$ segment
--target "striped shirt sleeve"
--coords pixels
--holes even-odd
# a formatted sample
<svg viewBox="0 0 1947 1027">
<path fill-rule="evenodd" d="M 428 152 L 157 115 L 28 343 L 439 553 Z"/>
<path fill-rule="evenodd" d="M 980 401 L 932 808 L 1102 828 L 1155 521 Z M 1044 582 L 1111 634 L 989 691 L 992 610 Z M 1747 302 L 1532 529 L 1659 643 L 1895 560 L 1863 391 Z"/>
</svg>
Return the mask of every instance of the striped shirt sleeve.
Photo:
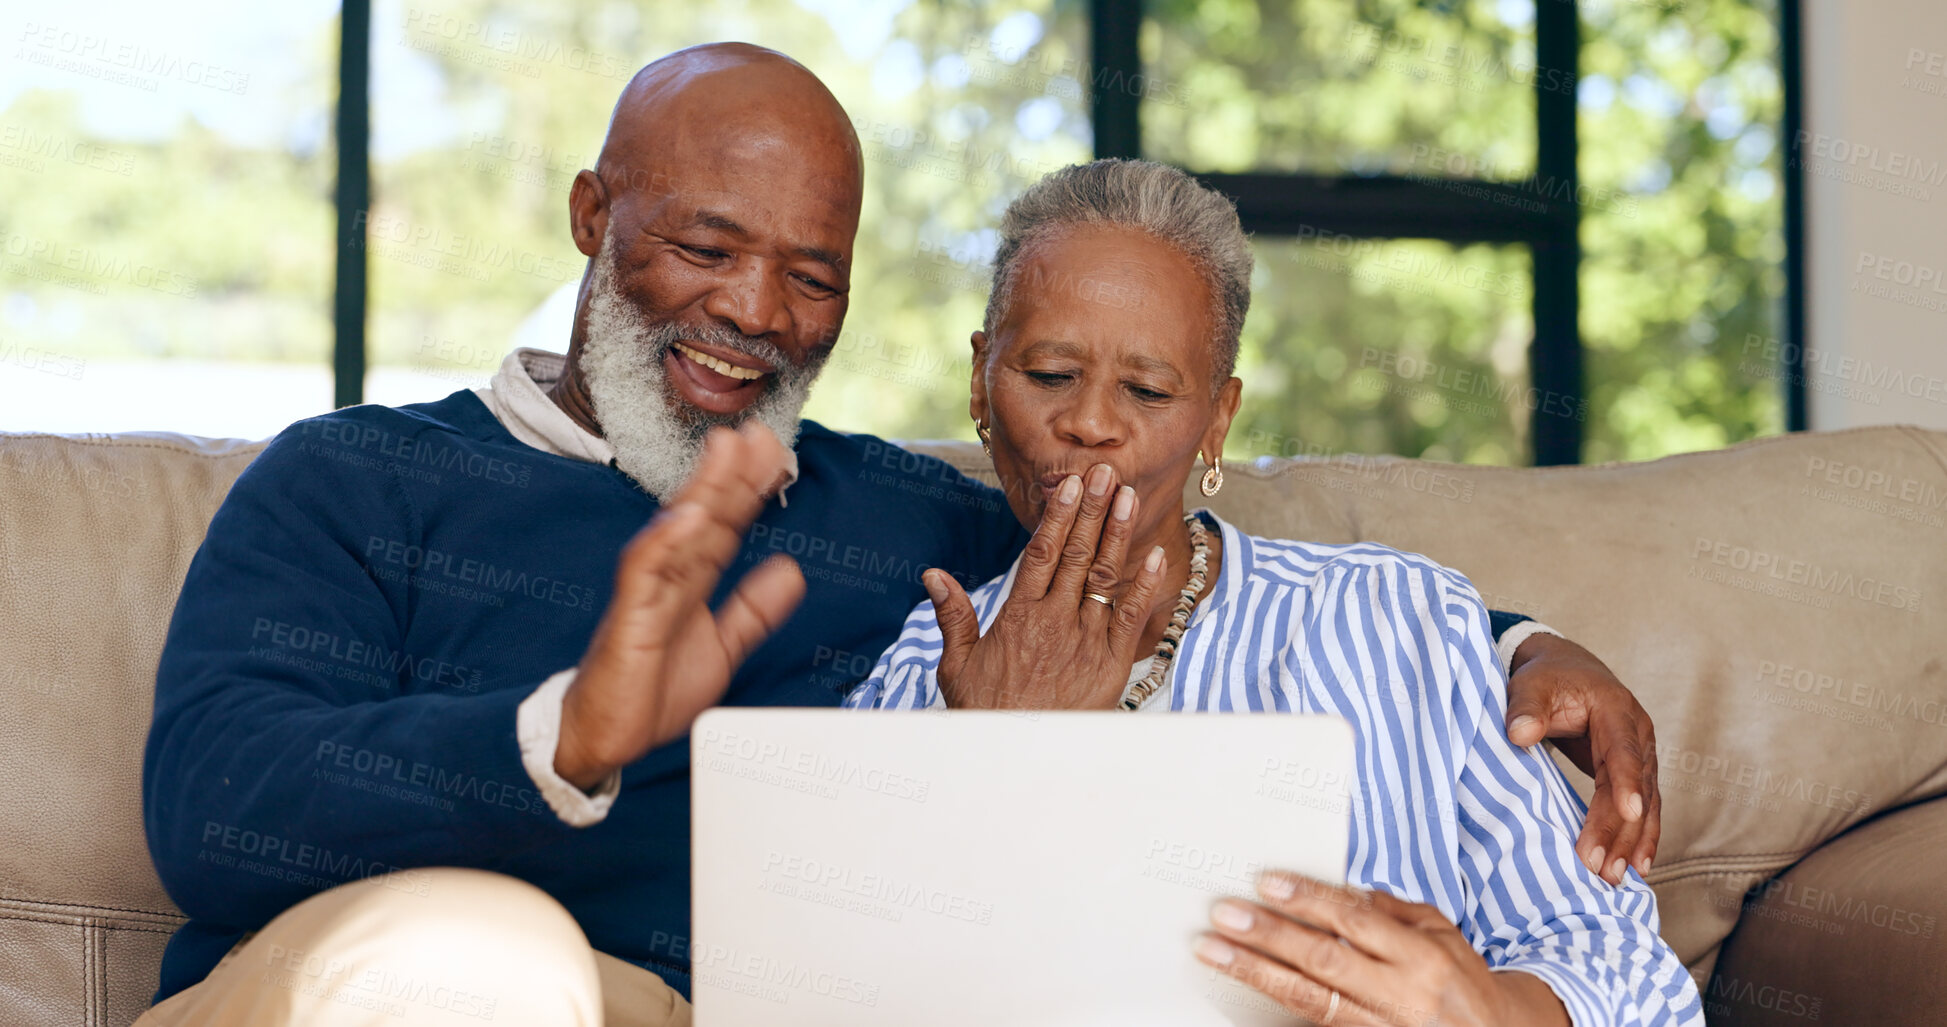
<svg viewBox="0 0 1947 1027">
<path fill-rule="evenodd" d="M 944 645 L 931 601 L 924 601 L 911 612 L 899 637 L 880 658 L 867 678 L 853 689 L 842 703 L 843 708 L 865 710 L 906 710 L 944 707 L 944 699 L 937 686 L 937 668 Z"/>
<path fill-rule="evenodd" d="M 1505 737 L 1506 689 L 1495 658 L 1484 605 L 1465 577 L 1443 568 L 1437 574 L 1445 653 L 1453 672 L 1452 723 L 1470 736 L 1456 789 L 1460 873 L 1471 901 L 1460 927 L 1493 969 L 1527 972 L 1545 981 L 1562 1001 L 1575 1027 L 1687 1027 L 1704 1024 L 1699 994 L 1674 952 L 1660 940 L 1653 892 L 1632 870 L 1622 886 L 1610 887 L 1581 865 L 1572 846 L 1587 809 L 1540 747 L 1518 750 Z"/>
<path fill-rule="evenodd" d="M 847 696 L 842 705 L 849 709 L 873 710 L 921 709 L 945 704 L 937 687 L 936 670 L 943 646 L 930 600 L 912 612 L 900 637 L 881 657 L 868 677 Z"/>
</svg>

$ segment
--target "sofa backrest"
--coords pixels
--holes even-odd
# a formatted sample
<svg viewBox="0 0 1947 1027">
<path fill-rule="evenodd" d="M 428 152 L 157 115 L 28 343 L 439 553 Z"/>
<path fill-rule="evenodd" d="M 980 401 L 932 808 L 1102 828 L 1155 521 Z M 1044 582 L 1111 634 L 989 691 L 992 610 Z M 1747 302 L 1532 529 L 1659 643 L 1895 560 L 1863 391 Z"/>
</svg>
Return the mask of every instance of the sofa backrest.
<svg viewBox="0 0 1947 1027">
<path fill-rule="evenodd" d="M 1210 506 L 1255 534 L 1333 542 L 1372 540 L 1423 553 L 1468 573 L 1491 606 L 1533 614 L 1590 646 L 1635 690 L 1657 719 L 1666 830 L 1651 878 L 1662 899 L 1664 933 L 1691 968 L 1705 974 L 1740 911 L 1744 891 L 1868 814 L 1947 791 L 1947 434 L 1902 427 L 1780 437 L 1643 464 L 1541 469 L 1473 467 L 1397 459 L 1269 460 L 1226 467 L 1227 485 Z M 262 444 L 161 435 L 84 436 L 0 435 L 0 779 L 0 1009 L 38 1023 L 128 1023 L 153 989 L 162 940 L 180 919 L 155 877 L 141 832 L 139 774 L 159 651 L 177 590 L 218 503 Z M 975 444 L 915 443 L 980 476 L 992 471 Z"/>
<path fill-rule="evenodd" d="M 141 823 L 140 770 L 160 649 L 186 567 L 232 481 L 261 449 L 261 444 L 166 435 L 76 436 L 0 435 L 0 782 L 0 997 L 0 1021 L 10 1026 L 128 1024 L 153 996 L 162 947 L 181 919 L 151 867 Z"/>
</svg>

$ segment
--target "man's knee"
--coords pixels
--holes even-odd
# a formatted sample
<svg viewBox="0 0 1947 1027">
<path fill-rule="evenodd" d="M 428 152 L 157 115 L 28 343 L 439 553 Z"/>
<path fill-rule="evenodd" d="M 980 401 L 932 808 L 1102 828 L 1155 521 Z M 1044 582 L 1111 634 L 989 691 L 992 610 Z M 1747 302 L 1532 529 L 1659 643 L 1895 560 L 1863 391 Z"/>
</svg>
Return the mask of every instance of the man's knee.
<svg viewBox="0 0 1947 1027">
<path fill-rule="evenodd" d="M 568 1008 L 591 1013 L 600 1006 L 600 986 L 594 956 L 577 922 L 555 899 L 525 881 L 484 871 L 443 868 L 405 871 L 345 885 L 307 901 L 272 923 L 239 955 L 257 964 L 243 969 L 339 1003 L 374 1001 L 411 1023 L 429 1012 L 474 1018 Z M 595 1022 L 572 1015 L 547 1022 Z"/>
<path fill-rule="evenodd" d="M 427 955 L 433 962 L 444 962 L 440 952 L 463 951 L 475 958 L 541 968 L 592 967 L 592 955 L 585 936 L 571 914 L 554 898 L 530 883 L 505 875 L 459 868 L 431 868 L 396 872 L 338 888 L 341 907 L 327 916 L 341 925 L 332 934 L 375 941 L 383 937 L 384 948 Z"/>
<path fill-rule="evenodd" d="M 603 994 L 595 957 L 577 923 L 558 902 L 534 886 L 510 877 L 471 869 L 410 870 L 339 886 L 288 909 L 225 959 L 209 978 L 144 1015 L 146 1027 L 469 1027 L 484 1021 L 590 1027 L 602 1023 Z"/>
<path fill-rule="evenodd" d="M 585 939 L 571 915 L 559 902 L 538 887 L 517 878 L 486 871 L 456 868 L 431 868 L 395 872 L 341 887 L 338 891 L 350 890 L 347 911 L 354 915 L 370 912 L 383 914 L 401 930 L 436 934 L 447 933 L 532 936 L 541 944 L 559 945 L 565 936 L 586 947 Z"/>
</svg>

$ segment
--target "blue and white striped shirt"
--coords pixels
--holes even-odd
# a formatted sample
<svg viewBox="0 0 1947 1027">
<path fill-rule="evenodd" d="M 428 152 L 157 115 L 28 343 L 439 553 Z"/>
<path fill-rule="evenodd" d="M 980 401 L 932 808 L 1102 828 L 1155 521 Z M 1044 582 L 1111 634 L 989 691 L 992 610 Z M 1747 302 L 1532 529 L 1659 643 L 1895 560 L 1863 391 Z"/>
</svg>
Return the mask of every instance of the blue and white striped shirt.
<svg viewBox="0 0 1947 1027">
<path fill-rule="evenodd" d="M 1325 545 L 1248 536 L 1204 511 L 1224 540 L 1218 580 L 1190 621 L 1168 681 L 1168 711 L 1327 713 L 1353 724 L 1359 783 L 1353 797 L 1347 881 L 1441 908 L 1493 968 L 1525 970 L 1550 984 L 1577 1027 L 1685 1027 L 1704 1023 L 1698 988 L 1661 937 L 1653 893 L 1632 870 L 1621 887 L 1611 887 L 1581 865 L 1572 846 L 1587 808 L 1541 749 L 1517 749 L 1505 738 L 1506 679 L 1496 658 L 1484 604 L 1466 577 L 1422 557 L 1375 544 Z M 943 705 L 935 676 L 942 642 L 930 601 L 913 610 L 900 637 L 845 702 L 852 708 L 916 709 Z M 1012 586 L 1017 566 L 971 594 L 983 632 L 991 626 Z M 1145 709 L 1162 709 L 1161 692 Z"/>
</svg>

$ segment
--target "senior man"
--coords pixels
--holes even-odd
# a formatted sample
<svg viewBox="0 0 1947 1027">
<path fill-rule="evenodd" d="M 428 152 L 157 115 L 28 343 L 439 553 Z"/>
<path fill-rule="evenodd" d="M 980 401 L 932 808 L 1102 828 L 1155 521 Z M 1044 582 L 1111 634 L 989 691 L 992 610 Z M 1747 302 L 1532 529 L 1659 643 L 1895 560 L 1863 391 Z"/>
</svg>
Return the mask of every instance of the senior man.
<svg viewBox="0 0 1947 1027">
<path fill-rule="evenodd" d="M 144 770 L 145 828 L 162 882 L 190 919 L 170 941 L 148 1026 L 374 1023 L 685 1024 L 689 981 L 688 724 L 712 703 L 834 706 L 894 637 L 934 565 L 976 584 L 1005 569 L 1026 539 L 999 495 L 934 461 L 798 419 L 806 394 L 838 336 L 846 306 L 864 170 L 849 118 L 820 81 L 786 56 L 744 44 L 718 44 L 681 51 L 645 67 L 624 90 L 595 170 L 580 172 L 569 195 L 569 231 L 588 261 L 566 356 L 518 350 L 487 388 L 400 408 L 361 406 L 300 422 L 279 435 L 235 483 L 189 569 L 163 655 Z M 1582 854 L 1612 878 L 1654 853 L 1657 803 L 1648 716 L 1592 655 L 1524 625 L 1500 636 L 1513 668 L 1510 734 L 1522 745 L 1557 735 L 1600 782 Z"/>
</svg>

